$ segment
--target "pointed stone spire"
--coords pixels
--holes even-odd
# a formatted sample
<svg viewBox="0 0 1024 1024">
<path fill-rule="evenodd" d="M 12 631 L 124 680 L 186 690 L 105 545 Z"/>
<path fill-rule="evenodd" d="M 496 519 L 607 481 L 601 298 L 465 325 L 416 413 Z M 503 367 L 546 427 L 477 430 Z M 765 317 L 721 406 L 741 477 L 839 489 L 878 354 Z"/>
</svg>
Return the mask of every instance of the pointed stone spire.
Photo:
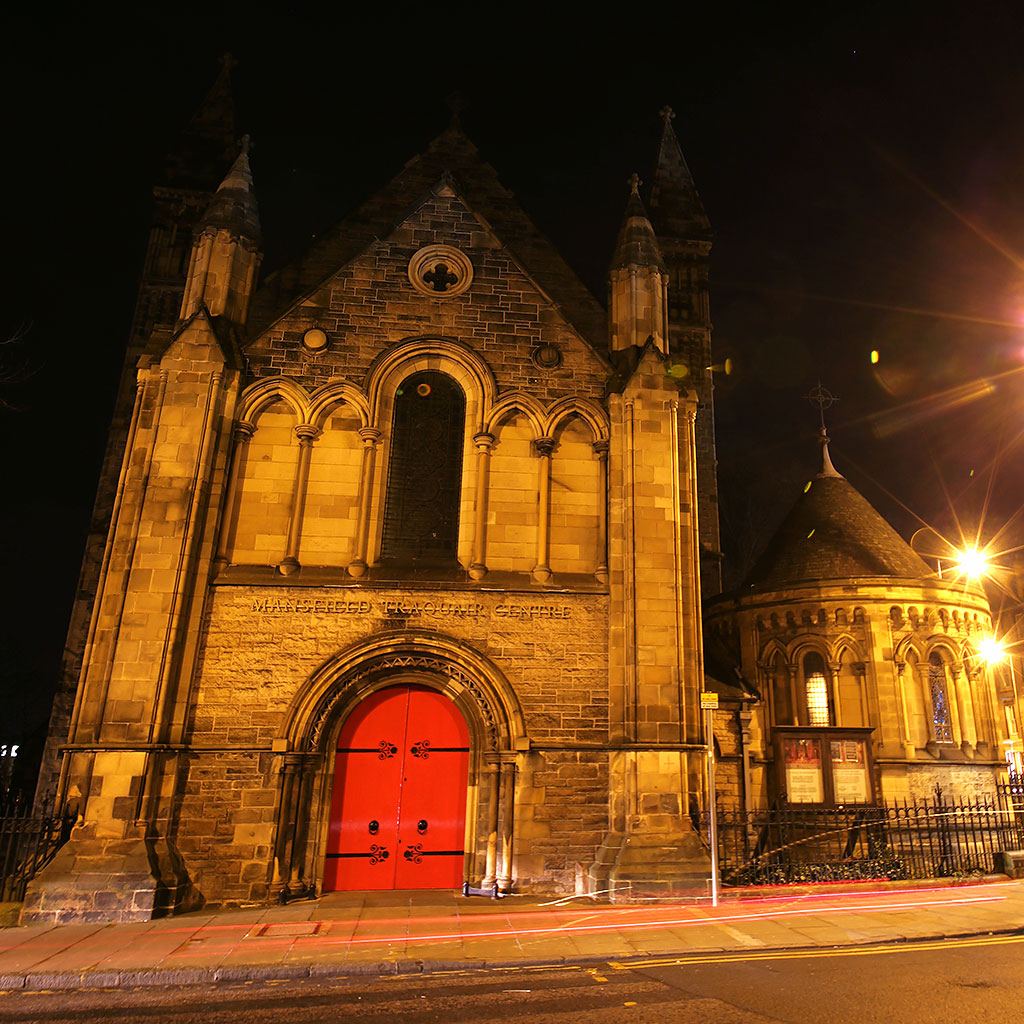
<svg viewBox="0 0 1024 1024">
<path fill-rule="evenodd" d="M 216 192 L 195 231 L 192 252 L 180 315 L 180 320 L 186 320 L 204 307 L 213 316 L 222 316 L 239 325 L 245 323 L 261 257 L 261 233 L 251 170 L 248 158 L 249 136 L 242 139 L 241 150 Z"/>
<path fill-rule="evenodd" d="M 639 267 L 655 267 L 664 272 L 665 265 L 658 247 L 654 231 L 639 194 L 639 189 L 642 183 L 638 175 L 634 173 L 629 180 L 630 192 L 622 225 L 621 225 L 611 266 L 612 269 L 634 266 Z"/>
<path fill-rule="evenodd" d="M 248 155 L 250 140 L 248 134 L 242 139 L 240 152 L 218 188 L 200 223 L 199 228 L 225 228 L 256 243 L 260 242 L 261 236 L 258 212 Z"/>
<path fill-rule="evenodd" d="M 234 104 L 230 70 L 238 63 L 229 53 L 221 57 L 221 70 L 207 94 L 166 159 L 165 172 L 166 184 L 179 188 L 209 190 L 214 187 L 235 153 L 237 138 L 234 125 Z"/>
<path fill-rule="evenodd" d="M 609 273 L 610 350 L 614 352 L 641 346 L 650 338 L 662 353 L 667 353 L 668 275 L 658 247 L 654 232 L 639 195 L 640 179 L 635 173 L 629 181 L 630 193 Z"/>
<path fill-rule="evenodd" d="M 711 239 L 710 225 L 672 125 L 675 114 L 667 105 L 660 112 L 663 124 L 660 146 L 649 199 L 650 214 L 659 236 L 695 240 Z"/>
</svg>

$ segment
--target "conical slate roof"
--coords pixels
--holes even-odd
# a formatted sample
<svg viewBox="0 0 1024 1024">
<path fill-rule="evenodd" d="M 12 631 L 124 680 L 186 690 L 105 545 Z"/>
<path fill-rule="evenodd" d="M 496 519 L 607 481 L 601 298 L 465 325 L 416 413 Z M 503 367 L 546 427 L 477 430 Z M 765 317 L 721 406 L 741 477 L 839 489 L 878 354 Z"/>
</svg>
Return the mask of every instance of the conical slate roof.
<svg viewBox="0 0 1024 1024">
<path fill-rule="evenodd" d="M 848 481 L 835 470 L 828 455 L 828 440 L 823 431 L 822 467 L 788 515 L 744 582 L 744 588 L 780 589 L 786 586 L 857 577 L 890 577 L 902 579 L 918 579 L 931 575 L 930 569 L 893 528 Z"/>
<path fill-rule="evenodd" d="M 617 240 L 611 269 L 625 268 L 630 266 L 651 267 L 664 271 L 665 266 L 657 244 L 654 232 L 638 192 L 639 179 L 635 174 L 631 182 L 632 188 L 627 204 L 624 217 Z"/>
</svg>

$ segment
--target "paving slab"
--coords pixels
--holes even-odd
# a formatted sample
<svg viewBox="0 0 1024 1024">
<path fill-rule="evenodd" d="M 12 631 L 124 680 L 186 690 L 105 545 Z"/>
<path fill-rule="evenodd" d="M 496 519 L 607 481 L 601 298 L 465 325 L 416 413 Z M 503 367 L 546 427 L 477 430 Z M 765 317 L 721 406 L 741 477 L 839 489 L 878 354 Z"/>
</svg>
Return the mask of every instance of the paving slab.
<svg viewBox="0 0 1024 1024">
<path fill-rule="evenodd" d="M 1024 931 L 1024 883 L 988 880 L 981 884 L 949 886 L 835 886 L 824 890 L 730 894 L 716 907 L 691 900 L 616 906 L 587 901 L 523 896 L 496 901 L 450 893 L 341 893 L 282 906 L 221 910 L 211 908 L 175 918 L 124 925 L 40 926 L 0 929 L 0 988 L 159 984 L 361 974 L 393 974 L 486 966 L 619 961 L 647 957 L 710 955 L 720 952 L 753 953 L 764 950 L 814 948 L 995 932 Z"/>
</svg>

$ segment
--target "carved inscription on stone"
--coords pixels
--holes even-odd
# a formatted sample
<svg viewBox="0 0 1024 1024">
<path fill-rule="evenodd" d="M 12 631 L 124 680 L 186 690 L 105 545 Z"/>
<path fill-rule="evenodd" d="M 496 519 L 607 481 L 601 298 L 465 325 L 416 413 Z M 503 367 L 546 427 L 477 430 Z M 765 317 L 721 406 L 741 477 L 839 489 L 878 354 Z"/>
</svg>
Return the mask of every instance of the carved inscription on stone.
<svg viewBox="0 0 1024 1024">
<path fill-rule="evenodd" d="M 533 620 L 538 619 L 571 619 L 573 606 L 540 604 L 503 604 L 490 609 L 478 602 L 465 602 L 438 600 L 385 599 L 381 600 L 332 598 L 291 598 L 261 597 L 252 599 L 251 611 L 262 614 L 302 614 L 358 616 L 381 615 L 390 618 L 446 617 L 453 618 Z"/>
</svg>

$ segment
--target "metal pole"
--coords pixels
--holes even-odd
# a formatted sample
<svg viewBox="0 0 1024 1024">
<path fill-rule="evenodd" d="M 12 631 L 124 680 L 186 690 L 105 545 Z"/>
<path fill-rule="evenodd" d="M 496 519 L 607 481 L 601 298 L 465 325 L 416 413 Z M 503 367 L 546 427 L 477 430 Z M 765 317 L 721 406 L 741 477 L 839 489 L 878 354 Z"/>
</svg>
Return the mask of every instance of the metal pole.
<svg viewBox="0 0 1024 1024">
<path fill-rule="evenodd" d="M 709 833 L 711 857 L 711 868 L 712 902 L 713 907 L 718 907 L 718 865 L 717 832 L 716 788 L 715 779 L 715 763 L 712 724 L 712 709 L 705 708 L 705 727 L 708 786 L 708 797 Z"/>
</svg>

